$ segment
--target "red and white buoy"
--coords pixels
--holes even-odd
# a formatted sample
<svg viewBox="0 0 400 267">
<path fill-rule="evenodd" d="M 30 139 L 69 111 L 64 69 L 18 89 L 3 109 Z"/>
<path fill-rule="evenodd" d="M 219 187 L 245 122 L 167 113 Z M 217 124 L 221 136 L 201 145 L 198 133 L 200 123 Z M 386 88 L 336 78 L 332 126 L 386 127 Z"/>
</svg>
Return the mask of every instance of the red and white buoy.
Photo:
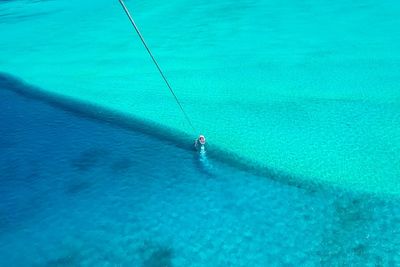
<svg viewBox="0 0 400 267">
<path fill-rule="evenodd" d="M 199 135 L 199 136 L 195 141 L 195 148 L 198 150 L 205 150 L 206 140 L 206 139 L 204 135 Z"/>
<path fill-rule="evenodd" d="M 198 139 L 198 140 L 201 145 L 205 145 L 206 144 L 206 140 L 204 136 L 205 135 L 200 135 Z"/>
</svg>

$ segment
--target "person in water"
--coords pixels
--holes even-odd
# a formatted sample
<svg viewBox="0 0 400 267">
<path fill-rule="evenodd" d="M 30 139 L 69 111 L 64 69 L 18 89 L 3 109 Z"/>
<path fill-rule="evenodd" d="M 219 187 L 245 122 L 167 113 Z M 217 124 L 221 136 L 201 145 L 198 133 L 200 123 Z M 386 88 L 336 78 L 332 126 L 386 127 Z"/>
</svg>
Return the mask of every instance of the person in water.
<svg viewBox="0 0 400 267">
<path fill-rule="evenodd" d="M 199 136 L 195 141 L 195 148 L 198 150 L 205 149 L 206 141 L 205 137 L 203 136 L 205 135 L 199 135 Z"/>
</svg>

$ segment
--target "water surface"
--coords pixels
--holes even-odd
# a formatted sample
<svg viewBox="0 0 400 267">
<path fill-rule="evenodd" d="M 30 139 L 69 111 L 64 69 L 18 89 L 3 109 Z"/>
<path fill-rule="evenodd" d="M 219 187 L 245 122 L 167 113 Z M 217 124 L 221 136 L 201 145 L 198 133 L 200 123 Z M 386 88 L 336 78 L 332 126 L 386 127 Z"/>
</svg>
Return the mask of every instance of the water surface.
<svg viewBox="0 0 400 267">
<path fill-rule="evenodd" d="M 395 266 L 400 264 L 400 202 L 395 199 L 380 199 L 373 196 L 341 192 L 335 189 L 304 186 L 296 187 L 274 181 L 268 177 L 255 176 L 210 159 L 207 164 L 194 152 L 137 131 L 128 130 L 100 120 L 87 118 L 14 93 L 3 86 L 0 90 L 0 124 L 0 266 L 241 266 L 342 266 L 352 264 L 356 266 Z"/>
<path fill-rule="evenodd" d="M 199 132 L 206 134 L 210 143 L 228 153 L 234 158 L 241 157 L 252 167 L 282 171 L 302 181 L 309 181 L 338 186 L 344 189 L 387 195 L 399 195 L 400 157 L 400 37 L 400 2 L 395 0 L 376 1 L 372 0 L 355 1 L 287 0 L 192 1 L 126 0 L 146 39 Z M 100 0 L 93 1 L 60 0 L 56 1 L 0 1 L 0 71 L 6 72 L 55 95 L 69 96 L 82 101 L 98 105 L 172 129 L 180 136 L 184 133 L 194 136 L 131 27 L 118 1 Z"/>
</svg>

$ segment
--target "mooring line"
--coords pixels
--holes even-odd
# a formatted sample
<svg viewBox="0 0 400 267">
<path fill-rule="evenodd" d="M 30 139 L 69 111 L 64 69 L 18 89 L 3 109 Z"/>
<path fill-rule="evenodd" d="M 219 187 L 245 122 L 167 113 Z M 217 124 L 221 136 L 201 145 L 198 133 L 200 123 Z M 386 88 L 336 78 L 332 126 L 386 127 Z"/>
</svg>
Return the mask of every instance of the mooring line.
<svg viewBox="0 0 400 267">
<path fill-rule="evenodd" d="M 156 60 L 153 55 L 137 26 L 132 17 L 128 9 L 123 1 L 124 0 L 119 0 L 119 1 L 123 8 L 130 21 L 131 22 L 139 37 L 147 51 L 162 77 L 174 98 L 181 110 L 185 118 L 191 127 L 195 134 L 197 134 L 197 132 L 191 121 L 189 117 L 183 108 L 183 107 L 180 102 L 169 83 L 167 79 Z"/>
</svg>

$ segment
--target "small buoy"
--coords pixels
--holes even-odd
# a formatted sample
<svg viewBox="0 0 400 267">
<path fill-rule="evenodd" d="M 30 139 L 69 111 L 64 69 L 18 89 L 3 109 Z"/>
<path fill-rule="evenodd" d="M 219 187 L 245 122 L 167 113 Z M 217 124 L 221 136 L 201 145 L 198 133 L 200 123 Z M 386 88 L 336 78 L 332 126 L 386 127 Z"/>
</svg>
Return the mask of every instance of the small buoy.
<svg viewBox="0 0 400 267">
<path fill-rule="evenodd" d="M 205 148 L 206 143 L 206 139 L 204 135 L 199 135 L 199 136 L 195 141 L 195 148 L 198 150 L 204 150 Z"/>
<path fill-rule="evenodd" d="M 198 139 L 200 144 L 203 145 L 205 145 L 206 141 L 205 137 L 203 136 L 205 135 L 200 135 Z"/>
</svg>

